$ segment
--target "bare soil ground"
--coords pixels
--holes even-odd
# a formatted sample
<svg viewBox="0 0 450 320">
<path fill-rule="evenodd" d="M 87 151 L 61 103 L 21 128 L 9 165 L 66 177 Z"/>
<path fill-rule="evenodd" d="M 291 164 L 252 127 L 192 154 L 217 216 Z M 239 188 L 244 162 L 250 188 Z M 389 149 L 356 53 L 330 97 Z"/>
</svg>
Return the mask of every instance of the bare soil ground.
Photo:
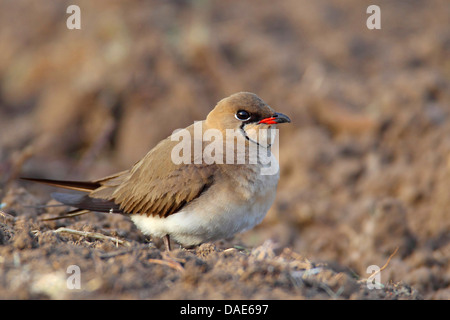
<svg viewBox="0 0 450 320">
<path fill-rule="evenodd" d="M 68 1 L 4 1 L 0 5 L 0 211 L 0 299 L 416 299 L 450 299 L 450 29 L 448 23 L 450 5 L 447 0 L 381 2 L 382 30 L 368 30 L 366 25 L 368 1 L 261 1 L 153 1 L 77 1 L 82 13 L 82 30 L 67 30 L 66 25 Z M 126 216 L 94 213 L 71 219 L 41 222 L 40 218 L 62 214 L 64 207 L 36 208 L 39 204 L 56 204 L 48 196 L 54 189 L 17 181 L 20 176 L 62 179 L 95 179 L 130 167 L 161 139 L 197 120 L 203 119 L 219 99 L 238 91 L 253 91 L 275 108 L 291 117 L 293 124 L 281 128 L 279 156 L 281 175 L 276 201 L 261 226 L 233 238 L 187 250 L 177 247 L 170 255 L 161 250 L 160 242 L 145 238 Z M 387 265 L 380 273 L 381 289 L 367 288 L 368 266 L 381 266 Z M 80 267 L 81 289 L 67 288 L 68 266 Z"/>
</svg>

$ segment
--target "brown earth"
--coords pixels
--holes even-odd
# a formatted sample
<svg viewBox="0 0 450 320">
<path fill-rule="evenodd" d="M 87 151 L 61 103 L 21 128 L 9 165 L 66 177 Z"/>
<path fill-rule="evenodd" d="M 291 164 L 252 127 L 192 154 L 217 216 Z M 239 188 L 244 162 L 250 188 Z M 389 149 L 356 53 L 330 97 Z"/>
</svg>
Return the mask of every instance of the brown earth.
<svg viewBox="0 0 450 320">
<path fill-rule="evenodd" d="M 0 235 L 0 298 L 112 299 L 450 299 L 450 37 L 448 1 L 380 1 L 381 11 L 381 30 L 368 30 L 366 25 L 368 1 L 258 1 L 127 1 L 21 1 L 0 2 Z M 276 201 L 261 226 L 230 239 L 188 250 L 177 248 L 169 255 L 160 250 L 160 244 L 147 240 L 126 216 L 95 213 L 71 219 L 44 222 L 39 219 L 63 213 L 62 207 L 38 208 L 32 206 L 56 203 L 50 200 L 51 188 L 20 182 L 18 176 L 64 179 L 94 179 L 130 167 L 163 137 L 204 117 L 219 99 L 238 91 L 253 91 L 277 110 L 291 116 L 292 124 L 281 127 L 279 156 L 281 175 Z M 81 6 L 82 30 L 66 29 L 66 9 L 71 3 Z M 367 289 L 368 266 L 387 266 L 380 272 L 382 289 Z M 68 289 L 67 284 L 71 264 L 81 268 L 81 289 Z"/>
</svg>

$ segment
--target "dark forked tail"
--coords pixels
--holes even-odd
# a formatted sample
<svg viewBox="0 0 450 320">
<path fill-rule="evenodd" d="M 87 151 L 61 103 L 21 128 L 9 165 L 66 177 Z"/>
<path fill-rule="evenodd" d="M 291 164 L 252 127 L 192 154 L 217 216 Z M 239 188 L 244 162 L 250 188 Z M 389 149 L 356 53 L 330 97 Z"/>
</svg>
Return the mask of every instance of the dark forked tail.
<svg viewBox="0 0 450 320">
<path fill-rule="evenodd" d="M 68 206 L 74 207 L 78 209 L 100 212 L 115 213 L 124 213 L 119 207 L 118 205 L 113 202 L 114 201 L 95 198 L 92 198 L 87 195 L 80 194 L 58 193 L 51 193 L 52 198 Z"/>
<path fill-rule="evenodd" d="M 73 181 L 54 180 L 48 179 L 29 178 L 21 177 L 20 179 L 22 180 L 40 183 L 49 185 L 51 186 L 63 188 L 85 192 L 89 192 L 94 190 L 100 187 L 102 185 L 98 182 Z"/>
<path fill-rule="evenodd" d="M 99 199 L 90 197 L 88 193 L 100 187 L 100 183 L 96 182 L 68 181 L 43 179 L 27 178 L 20 178 L 23 180 L 41 183 L 56 187 L 59 187 L 84 192 L 86 193 L 84 194 L 59 193 L 59 192 L 51 194 L 52 198 L 65 205 L 76 208 L 75 210 L 69 211 L 66 215 L 45 219 L 43 220 L 53 220 L 82 215 L 91 211 L 113 213 L 123 213 L 118 204 L 111 200 Z"/>
</svg>

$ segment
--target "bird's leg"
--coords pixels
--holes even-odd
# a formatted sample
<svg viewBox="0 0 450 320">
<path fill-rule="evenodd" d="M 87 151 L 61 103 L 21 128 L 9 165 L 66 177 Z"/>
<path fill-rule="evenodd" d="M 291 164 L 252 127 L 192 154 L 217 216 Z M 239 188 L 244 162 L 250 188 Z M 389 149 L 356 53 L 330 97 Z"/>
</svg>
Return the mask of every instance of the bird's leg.
<svg viewBox="0 0 450 320">
<path fill-rule="evenodd" d="M 171 251 L 170 238 L 170 237 L 167 233 L 163 238 L 165 246 L 165 248 L 166 252 L 170 252 Z"/>
</svg>

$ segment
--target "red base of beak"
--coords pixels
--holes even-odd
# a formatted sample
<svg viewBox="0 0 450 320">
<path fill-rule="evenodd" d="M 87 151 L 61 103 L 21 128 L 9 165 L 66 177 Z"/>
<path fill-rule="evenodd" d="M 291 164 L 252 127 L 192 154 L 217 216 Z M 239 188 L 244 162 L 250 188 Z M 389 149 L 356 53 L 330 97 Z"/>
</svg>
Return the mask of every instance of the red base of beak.
<svg viewBox="0 0 450 320">
<path fill-rule="evenodd" d="M 259 124 L 276 124 L 278 123 L 274 120 L 277 118 L 273 117 L 269 117 L 271 118 L 266 118 L 260 121 L 259 120 Z"/>
</svg>

